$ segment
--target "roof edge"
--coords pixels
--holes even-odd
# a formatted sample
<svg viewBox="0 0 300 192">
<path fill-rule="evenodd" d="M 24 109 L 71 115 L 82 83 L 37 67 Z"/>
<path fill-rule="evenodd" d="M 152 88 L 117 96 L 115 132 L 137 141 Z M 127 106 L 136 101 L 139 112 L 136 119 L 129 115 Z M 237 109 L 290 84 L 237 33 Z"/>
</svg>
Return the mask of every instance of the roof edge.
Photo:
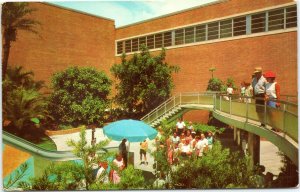
<svg viewBox="0 0 300 192">
<path fill-rule="evenodd" d="M 40 3 L 55 7 L 66 10 L 73 12 L 74 12 L 85 15 L 94 17 L 107 20 L 112 21 L 115 23 L 115 20 L 113 19 L 101 16 L 100 16 L 93 14 L 78 10 L 66 7 L 65 7 L 51 3 L 52 2 L 47 2 L 43 1 L 45 2 L 38 2 Z"/>
<path fill-rule="evenodd" d="M 116 29 L 120 29 L 128 27 L 139 24 L 148 22 L 154 20 L 162 18 L 171 16 L 185 12 L 195 9 L 208 6 L 217 4 L 222 3 L 229 1 L 231 0 L 217 0 L 217 1 L 204 4 L 196 6 L 189 8 L 174 12 L 166 14 L 159 16 L 144 20 L 129 24 L 118 27 L 116 27 Z"/>
</svg>

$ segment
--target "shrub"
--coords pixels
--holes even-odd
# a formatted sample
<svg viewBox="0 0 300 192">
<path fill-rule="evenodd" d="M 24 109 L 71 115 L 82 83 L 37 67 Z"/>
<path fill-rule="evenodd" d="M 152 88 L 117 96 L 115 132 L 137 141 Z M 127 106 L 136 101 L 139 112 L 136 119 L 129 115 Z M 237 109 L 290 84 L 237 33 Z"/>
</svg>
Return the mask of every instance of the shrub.
<svg viewBox="0 0 300 192">
<path fill-rule="evenodd" d="M 57 122 L 62 124 L 76 126 L 80 124 L 95 124 L 102 125 L 104 118 L 105 114 L 105 110 L 108 106 L 109 101 L 108 97 L 110 90 L 111 82 L 104 72 L 100 72 L 92 68 L 86 68 L 70 67 L 64 71 L 54 74 L 52 81 L 53 92 L 50 97 L 51 101 L 50 110 Z"/>
<path fill-rule="evenodd" d="M 216 78 L 211 78 L 208 83 L 207 90 L 208 91 L 224 91 L 224 87 L 223 83 L 220 79 Z"/>
</svg>

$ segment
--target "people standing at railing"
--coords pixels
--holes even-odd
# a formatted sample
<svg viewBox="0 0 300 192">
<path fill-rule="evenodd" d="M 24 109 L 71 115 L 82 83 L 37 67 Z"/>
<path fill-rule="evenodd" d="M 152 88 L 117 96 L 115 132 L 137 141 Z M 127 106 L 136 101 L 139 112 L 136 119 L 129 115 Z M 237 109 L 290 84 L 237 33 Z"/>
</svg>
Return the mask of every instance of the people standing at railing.
<svg viewBox="0 0 300 192">
<path fill-rule="evenodd" d="M 253 97 L 253 93 L 252 95 L 253 91 L 253 88 L 251 84 L 247 82 L 245 82 L 245 88 L 246 86 L 245 93 L 245 97 Z M 251 103 L 251 98 L 244 98 L 244 102 L 247 103 Z"/>
<path fill-rule="evenodd" d="M 266 95 L 265 97 L 267 101 L 267 105 L 271 107 L 276 108 L 280 107 L 280 103 L 278 103 L 274 100 L 278 100 L 280 96 L 280 87 L 278 83 L 276 82 L 275 81 L 276 76 L 274 72 L 270 71 L 269 71 L 265 73 L 265 77 L 267 81 L 266 88 Z"/>
<path fill-rule="evenodd" d="M 186 126 L 183 120 L 181 119 L 183 118 L 178 118 L 178 122 L 176 124 L 176 133 L 177 131 L 178 135 L 182 135 L 180 134 L 185 131 Z"/>
<path fill-rule="evenodd" d="M 265 98 L 267 102 L 267 105 L 273 108 L 279 108 L 281 104 L 275 101 L 278 100 L 280 96 L 280 87 L 278 83 L 276 82 L 275 81 L 276 76 L 274 72 L 270 71 L 269 71 L 265 73 L 265 77 L 266 77 L 268 83 L 266 85 L 266 94 Z M 279 129 L 273 127 L 272 130 L 275 131 L 279 131 Z M 272 118 L 272 114 L 270 114 L 271 116 L 271 120 Z"/>
<path fill-rule="evenodd" d="M 233 96 L 234 91 L 232 87 L 232 85 L 233 84 L 229 83 L 226 91 L 227 92 L 227 96 L 224 96 L 225 101 L 226 100 L 229 100 L 229 96 L 230 98 L 232 94 Z"/>
<path fill-rule="evenodd" d="M 242 101 L 243 103 L 243 98 L 241 97 L 245 96 L 245 92 L 246 88 L 245 83 L 243 80 L 241 83 L 240 94 L 241 98 L 239 99 L 241 103 Z"/>
<path fill-rule="evenodd" d="M 262 122 L 264 121 L 264 101 L 265 97 L 266 85 L 267 82 L 265 78 L 262 74 L 262 68 L 260 67 L 256 67 L 254 72 L 255 74 L 255 76 L 252 81 L 253 93 L 255 100 L 256 107 L 256 111 L 258 115 L 260 122 Z M 263 123 L 261 123 L 261 126 L 265 126 L 265 124 Z"/>
</svg>

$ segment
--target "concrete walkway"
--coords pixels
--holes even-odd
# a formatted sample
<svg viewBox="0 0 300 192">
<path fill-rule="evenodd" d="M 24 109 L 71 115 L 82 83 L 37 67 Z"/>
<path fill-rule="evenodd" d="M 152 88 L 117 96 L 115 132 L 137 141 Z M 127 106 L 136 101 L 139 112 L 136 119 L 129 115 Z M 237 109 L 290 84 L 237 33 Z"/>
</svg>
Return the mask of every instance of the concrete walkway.
<svg viewBox="0 0 300 192">
<path fill-rule="evenodd" d="M 154 162 L 154 158 L 148 153 L 147 152 L 148 165 L 144 164 L 140 165 L 140 158 L 139 153 L 140 147 L 139 143 L 130 143 L 129 148 L 129 152 L 133 152 L 134 154 L 134 166 L 136 169 L 140 169 L 146 171 L 154 172 L 153 166 Z M 69 151 L 73 149 L 67 145 L 67 141 L 71 140 L 72 139 L 76 141 L 79 141 L 80 137 L 80 132 L 62 135 L 49 136 L 55 142 L 58 151 Z M 106 139 L 108 139 L 103 133 L 103 132 L 102 128 L 96 128 L 95 131 L 95 137 L 97 142 L 102 141 Z M 91 141 L 92 134 L 92 130 L 88 129 L 87 131 L 86 129 L 86 139 L 88 144 L 90 145 Z M 118 150 L 118 147 L 120 143 L 120 141 L 115 141 L 111 140 L 107 147 L 116 147 Z M 154 149 L 154 140 L 150 141 L 148 140 L 149 151 L 153 151 Z"/>
</svg>

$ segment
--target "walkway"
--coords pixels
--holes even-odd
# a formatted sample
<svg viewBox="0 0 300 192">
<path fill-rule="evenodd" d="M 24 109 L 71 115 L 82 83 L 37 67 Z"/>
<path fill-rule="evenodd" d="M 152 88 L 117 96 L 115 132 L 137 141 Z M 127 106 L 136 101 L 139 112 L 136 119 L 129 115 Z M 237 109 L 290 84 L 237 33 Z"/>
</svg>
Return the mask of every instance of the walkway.
<svg viewBox="0 0 300 192">
<path fill-rule="evenodd" d="M 134 153 L 134 166 L 136 169 L 140 169 L 146 171 L 154 172 L 153 166 L 154 162 L 154 158 L 148 153 L 147 152 L 148 163 L 150 164 L 146 165 L 142 164 L 143 165 L 138 165 L 140 164 L 139 149 L 140 151 L 139 143 L 130 143 L 130 147 L 129 151 Z M 69 151 L 73 149 L 67 145 L 67 141 L 72 139 L 76 141 L 80 140 L 79 132 L 75 133 L 74 133 L 62 135 L 49 136 L 55 142 L 58 151 Z M 95 137 L 97 142 L 104 140 L 108 138 L 103 134 L 103 132 L 102 128 L 96 128 L 95 131 Z M 92 131 L 93 130 L 90 129 L 86 130 L 86 139 L 88 144 L 90 144 L 91 143 Z M 117 150 L 120 143 L 120 141 L 115 141 L 111 140 L 107 147 L 115 147 Z M 150 141 L 148 141 L 149 149 L 151 151 L 155 150 L 154 149 L 154 140 Z"/>
</svg>

